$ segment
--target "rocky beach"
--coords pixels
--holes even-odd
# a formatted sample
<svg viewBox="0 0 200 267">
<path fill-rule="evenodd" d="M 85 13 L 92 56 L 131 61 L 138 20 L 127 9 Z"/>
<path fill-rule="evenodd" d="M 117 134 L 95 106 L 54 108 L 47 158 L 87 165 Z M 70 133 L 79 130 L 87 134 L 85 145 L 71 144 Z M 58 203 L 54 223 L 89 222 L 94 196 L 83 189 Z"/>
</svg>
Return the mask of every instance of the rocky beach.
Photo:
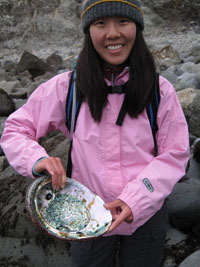
<svg viewBox="0 0 200 267">
<path fill-rule="evenodd" d="M 190 160 L 186 174 L 175 186 L 173 191 L 167 200 L 169 211 L 169 220 L 170 224 L 165 245 L 165 255 L 162 267 L 200 267 L 200 131 L 200 0 L 193 1 L 189 0 L 143 0 L 142 3 L 145 22 L 144 36 L 155 58 L 158 72 L 165 77 L 174 85 L 188 123 L 190 136 Z M 81 48 L 84 36 L 81 29 L 80 12 L 80 6 L 81 0 L 0 0 L 0 7 L 0 137 L 3 131 L 6 118 L 25 103 L 33 91 L 42 83 L 57 74 L 71 69 Z M 27 189 L 33 180 L 29 177 L 22 177 L 10 166 L 0 146 L 0 267 L 34 267 L 38 266 L 53 267 L 70 267 L 70 242 L 56 239 L 44 234 L 33 224 L 28 215 L 25 206 L 25 198 Z M 49 155 L 61 158 L 64 166 L 66 167 L 68 146 L 65 136 L 59 132 L 53 132 L 41 139 L 40 143 L 47 151 Z"/>
</svg>

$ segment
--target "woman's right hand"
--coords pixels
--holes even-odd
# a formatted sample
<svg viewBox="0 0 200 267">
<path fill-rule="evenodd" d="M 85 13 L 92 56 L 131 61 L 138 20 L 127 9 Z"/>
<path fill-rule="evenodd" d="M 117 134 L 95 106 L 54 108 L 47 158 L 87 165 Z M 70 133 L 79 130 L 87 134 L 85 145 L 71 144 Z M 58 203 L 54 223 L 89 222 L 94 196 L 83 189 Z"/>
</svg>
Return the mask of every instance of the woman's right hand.
<svg viewBox="0 0 200 267">
<path fill-rule="evenodd" d="M 52 187 L 57 190 L 64 187 L 66 183 L 66 173 L 60 158 L 56 157 L 46 157 L 48 158 L 41 159 L 35 166 L 35 170 L 37 173 L 41 173 L 46 171 L 51 175 L 52 181 Z"/>
</svg>

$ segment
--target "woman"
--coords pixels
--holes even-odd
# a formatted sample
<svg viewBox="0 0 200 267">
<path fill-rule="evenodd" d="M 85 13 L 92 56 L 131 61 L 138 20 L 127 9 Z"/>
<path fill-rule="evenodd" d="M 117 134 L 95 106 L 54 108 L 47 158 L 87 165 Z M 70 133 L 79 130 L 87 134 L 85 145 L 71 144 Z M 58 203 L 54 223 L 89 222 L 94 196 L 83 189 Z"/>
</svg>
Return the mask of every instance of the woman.
<svg viewBox="0 0 200 267">
<path fill-rule="evenodd" d="M 167 228 L 167 213 L 165 201 L 176 182 L 185 174 L 185 167 L 188 160 L 188 131 L 185 119 L 173 86 L 163 77 L 159 77 L 160 93 L 160 100 L 157 117 L 158 130 L 156 136 L 158 151 L 155 157 L 154 152 L 154 141 L 146 109 L 155 90 L 156 78 L 156 72 L 153 58 L 145 43 L 142 33 L 144 26 L 141 8 L 139 0 L 85 0 L 82 4 L 82 22 L 85 39 L 84 45 L 77 62 L 77 85 L 78 97 L 82 102 L 73 136 L 72 159 L 72 177 L 86 186 L 101 197 L 105 202 L 105 208 L 111 210 L 113 221 L 107 234 L 103 237 L 81 243 L 72 242 L 72 267 L 114 267 L 116 263 L 116 253 L 118 248 L 118 254 L 120 267 L 157 267 L 161 265 L 164 245 Z M 39 87 L 32 95 L 26 104 L 9 117 L 1 141 L 2 147 L 11 165 L 15 167 L 17 171 L 26 176 L 39 176 L 43 171 L 47 171 L 51 174 L 53 187 L 57 189 L 64 186 L 66 174 L 60 159 L 49 157 L 44 149 L 36 142 L 50 130 L 62 130 L 68 137 L 69 133 L 65 125 L 65 106 L 71 72 L 58 75 Z M 117 123 L 122 105 L 125 111 L 125 117 Z"/>
</svg>

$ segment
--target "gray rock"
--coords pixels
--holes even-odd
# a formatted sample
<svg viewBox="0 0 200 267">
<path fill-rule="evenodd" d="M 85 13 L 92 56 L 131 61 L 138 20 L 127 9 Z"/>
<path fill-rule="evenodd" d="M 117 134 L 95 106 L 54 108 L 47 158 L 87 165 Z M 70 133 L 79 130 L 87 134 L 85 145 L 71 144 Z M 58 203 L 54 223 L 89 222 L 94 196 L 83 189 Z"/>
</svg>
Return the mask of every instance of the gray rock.
<svg viewBox="0 0 200 267">
<path fill-rule="evenodd" d="M 1 68 L 0 69 L 0 81 L 6 81 L 7 79 L 7 74 L 5 70 Z"/>
<path fill-rule="evenodd" d="M 169 247 L 177 245 L 175 246 L 177 246 L 181 243 L 182 243 L 187 239 L 187 235 L 186 235 L 177 229 L 172 227 L 171 226 L 168 230 L 166 240 L 166 246 Z"/>
<path fill-rule="evenodd" d="M 9 82 L 5 81 L 0 81 L 0 88 L 1 88 L 8 94 L 12 93 L 16 88 L 20 88 L 21 87 L 21 83 L 20 82 L 15 80 L 16 81 L 7 81 Z"/>
<path fill-rule="evenodd" d="M 20 36 L 20 33 L 23 37 L 24 32 L 26 29 L 31 30 L 32 28 L 32 23 L 34 20 L 33 16 L 34 12 L 35 10 L 35 12 L 40 14 L 40 16 L 44 15 L 44 12 L 48 14 L 52 12 L 57 8 L 59 4 L 59 0 L 50 0 L 48 5 L 45 5 L 43 1 L 31 2 L 30 1 L 14 0 L 10 1 L 6 0 L 5 1 L 1 1 L 0 6 L 1 11 L 4 16 L 1 16 L 1 24 L 5 25 L 5 27 L 1 28 L 1 38 L 4 40 L 10 39 L 12 36 L 16 37 Z M 9 29 L 9 27 L 13 27 Z M 9 13 L 9 16 L 5 16 L 8 15 Z"/>
<path fill-rule="evenodd" d="M 11 114 L 11 113 L 15 111 L 15 105 L 11 97 L 2 89 L 0 89 L 0 116 L 7 116 Z"/>
<path fill-rule="evenodd" d="M 194 160 L 198 163 L 200 163 L 200 138 L 199 138 L 195 139 L 195 140 L 192 146 L 193 152 L 193 156 Z"/>
<path fill-rule="evenodd" d="M 192 146 L 195 140 L 198 139 L 197 137 L 189 133 L 189 138 L 190 146 Z"/>
<path fill-rule="evenodd" d="M 199 40 L 198 35 L 196 41 L 193 42 L 192 46 L 187 44 L 186 46 L 185 44 L 185 48 L 187 45 L 187 50 L 186 48 L 184 52 L 184 50 L 180 52 L 180 58 L 184 61 L 189 59 L 187 58 L 195 58 L 195 59 L 194 63 L 198 64 L 200 61 L 200 49 Z"/>
<path fill-rule="evenodd" d="M 173 4 L 171 2 L 173 1 L 170 0 L 153 0 L 151 4 L 152 7 L 155 8 L 159 8 L 164 6 L 162 5 L 168 4 L 166 5 Z M 142 0 L 142 2 L 148 6 L 149 5 L 150 5 L 149 1 L 147 0 Z"/>
<path fill-rule="evenodd" d="M 187 20 L 194 20 L 198 21 L 200 13 L 199 8 L 199 1 L 193 2 L 192 0 L 192 2 L 188 0 L 154 0 L 150 2 L 147 0 L 142 0 L 142 3 L 153 8 L 154 9 L 158 12 L 162 14 L 163 17 L 170 19 L 170 18 L 174 18 L 174 20 L 177 20 L 181 18 L 185 18 Z M 180 18 L 177 18 L 179 14 Z"/>
<path fill-rule="evenodd" d="M 162 266 L 163 267 L 177 267 L 177 266 L 174 259 L 170 257 L 167 257 L 164 262 Z"/>
<path fill-rule="evenodd" d="M 12 177 L 14 175 L 18 175 L 18 174 L 14 168 L 13 169 L 10 165 L 1 172 L 0 173 L 0 180 L 5 178 L 6 177 Z"/>
<path fill-rule="evenodd" d="M 4 153 L 0 145 L 0 157 L 4 155 Z"/>
<path fill-rule="evenodd" d="M 200 122 L 199 118 L 200 110 L 200 104 L 199 106 L 200 100 L 200 90 L 195 89 L 191 88 L 187 88 L 178 92 L 177 93 L 179 99 L 185 115 L 187 122 L 188 122 L 189 130 L 190 133 L 195 136 L 200 137 Z"/>
<path fill-rule="evenodd" d="M 15 104 L 15 108 L 16 110 L 20 108 L 22 106 L 27 102 L 27 99 L 13 99 L 13 101 Z"/>
<path fill-rule="evenodd" d="M 162 27 L 166 26 L 166 21 L 161 18 L 158 14 L 158 13 L 155 12 L 148 7 L 147 6 L 143 6 L 142 8 L 143 12 L 145 27 L 145 34 L 148 35 L 149 31 L 148 32 L 149 27 L 156 26 L 164 26 Z"/>
<path fill-rule="evenodd" d="M 0 232 L 2 236 L 21 238 L 34 238 L 37 234 L 37 230 L 32 223 L 28 217 L 25 207 L 25 196 L 27 188 L 32 181 L 33 180 L 18 175 L 14 175 L 9 177 L 4 176 L 4 178 L 0 179 L 1 191 L 1 196 L 0 201 L 3 205 L 0 211 L 0 219 L 1 221 Z"/>
<path fill-rule="evenodd" d="M 15 238 L 6 237 L 0 238 L 0 248 L 1 246 L 0 255 L 0 266 L 14 266 L 19 267 L 23 266 L 30 267 L 42 266 L 51 267 L 71 267 L 69 251 L 69 243 L 50 239 L 42 235 L 38 235 L 37 239 Z"/>
<path fill-rule="evenodd" d="M 43 75 L 46 71 L 50 70 L 50 66 L 43 60 L 39 58 L 31 53 L 27 51 L 25 51 L 22 56 L 18 65 L 17 72 L 20 73 L 26 71 L 27 71 L 31 74 L 33 79 L 38 76 Z"/>
<path fill-rule="evenodd" d="M 197 61 L 196 57 L 192 56 L 188 56 L 188 57 L 184 59 L 185 64 L 186 63 L 190 62 L 191 63 L 196 63 Z"/>
<path fill-rule="evenodd" d="M 16 49 L 17 55 L 15 55 L 15 59 L 19 57 L 20 54 L 27 50 L 34 53 L 35 51 L 39 55 L 45 54 L 45 55 L 57 52 L 61 53 L 66 56 L 71 50 L 75 39 L 80 41 L 81 30 L 80 19 L 80 1 L 68 0 L 70 1 L 49 0 L 47 5 L 45 0 L 35 1 L 13 0 L 11 1 L 5 0 L 0 2 L 0 9 L 3 15 L 0 18 L 0 24 L 4 26 L 0 30 L 1 41 L 3 42 L 3 46 L 7 54 L 6 60 L 13 59 L 13 52 L 10 56 L 10 49 Z"/>
<path fill-rule="evenodd" d="M 189 169 L 187 173 L 187 176 L 193 178 L 200 179 L 200 163 L 196 162 L 197 161 L 193 159 L 193 153 L 190 158 L 190 162 Z"/>
<path fill-rule="evenodd" d="M 24 88 L 18 88 L 14 90 L 13 91 L 11 94 L 8 95 L 13 99 L 27 99 L 27 90 Z"/>
<path fill-rule="evenodd" d="M 54 54 L 50 55 L 48 58 L 47 56 L 46 62 L 48 66 L 53 69 L 55 73 L 56 73 L 58 69 L 61 69 L 63 64 L 63 60 L 61 56 Z"/>
<path fill-rule="evenodd" d="M 187 72 L 187 73 L 191 73 L 195 74 L 199 76 L 200 74 L 200 64 L 195 64 L 192 62 L 188 62 L 181 64 L 181 66 L 179 68 L 179 72 L 183 74 Z"/>
<path fill-rule="evenodd" d="M 157 64 L 158 68 L 159 67 L 160 72 L 162 72 L 169 68 L 170 66 L 174 66 L 180 63 L 180 60 L 178 59 L 167 58 L 163 59 L 160 59 L 158 63 Z"/>
<path fill-rule="evenodd" d="M 7 117 L 1 117 L 0 115 L 0 136 L 1 136 L 5 125 L 5 121 Z"/>
<path fill-rule="evenodd" d="M 180 62 L 179 54 L 178 53 L 173 47 L 170 43 L 165 43 L 164 47 L 163 44 L 157 44 L 156 48 L 155 46 L 152 52 L 156 61 L 160 64 L 160 60 L 164 60 L 169 59 L 173 60 L 177 62 Z"/>
<path fill-rule="evenodd" d="M 200 205 L 199 207 L 200 199 L 200 180 L 194 179 L 187 179 L 182 182 L 177 183 L 168 199 L 168 205 L 170 222 L 177 228 L 182 229 L 189 226 L 199 222 L 200 214 Z"/>
<path fill-rule="evenodd" d="M 178 77 L 177 68 L 176 66 L 172 66 L 166 69 L 166 70 L 161 72 L 161 75 L 171 82 L 173 84 L 175 84 L 177 80 Z"/>
<path fill-rule="evenodd" d="M 180 267 L 200 267 L 200 250 L 197 251 L 193 253 L 184 260 L 179 266 Z"/>
<path fill-rule="evenodd" d="M 186 176 L 196 179 L 200 179 L 200 138 L 195 138 L 190 148 L 191 152 L 190 155 L 189 168 L 188 168 Z"/>
<path fill-rule="evenodd" d="M 26 71 L 25 71 L 16 75 L 17 78 L 20 82 L 22 87 L 27 87 L 32 81 L 33 83 L 32 76 L 28 70 Z"/>
<path fill-rule="evenodd" d="M 9 165 L 7 160 L 5 156 L 0 156 L 0 172 L 2 172 L 7 166 L 8 168 L 8 164 Z"/>
<path fill-rule="evenodd" d="M 6 60 L 3 65 L 4 68 L 6 72 L 10 73 L 8 74 L 16 75 L 16 62 L 15 62 L 11 60 Z"/>
<path fill-rule="evenodd" d="M 183 89 L 191 87 L 192 88 L 196 89 L 200 89 L 200 79 L 198 75 L 197 74 L 185 72 L 185 73 L 178 77 L 177 81 L 178 85 L 178 89 Z"/>
</svg>

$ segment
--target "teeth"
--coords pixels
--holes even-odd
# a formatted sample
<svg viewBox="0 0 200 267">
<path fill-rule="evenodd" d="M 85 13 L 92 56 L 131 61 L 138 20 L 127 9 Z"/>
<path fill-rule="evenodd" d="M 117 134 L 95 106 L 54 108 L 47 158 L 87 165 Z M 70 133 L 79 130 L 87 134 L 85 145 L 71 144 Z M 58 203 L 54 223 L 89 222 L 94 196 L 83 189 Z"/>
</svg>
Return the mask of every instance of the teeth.
<svg viewBox="0 0 200 267">
<path fill-rule="evenodd" d="M 114 45 L 112 46 L 110 45 L 106 47 L 111 50 L 113 50 L 119 49 L 123 46 L 121 45 Z"/>
</svg>

